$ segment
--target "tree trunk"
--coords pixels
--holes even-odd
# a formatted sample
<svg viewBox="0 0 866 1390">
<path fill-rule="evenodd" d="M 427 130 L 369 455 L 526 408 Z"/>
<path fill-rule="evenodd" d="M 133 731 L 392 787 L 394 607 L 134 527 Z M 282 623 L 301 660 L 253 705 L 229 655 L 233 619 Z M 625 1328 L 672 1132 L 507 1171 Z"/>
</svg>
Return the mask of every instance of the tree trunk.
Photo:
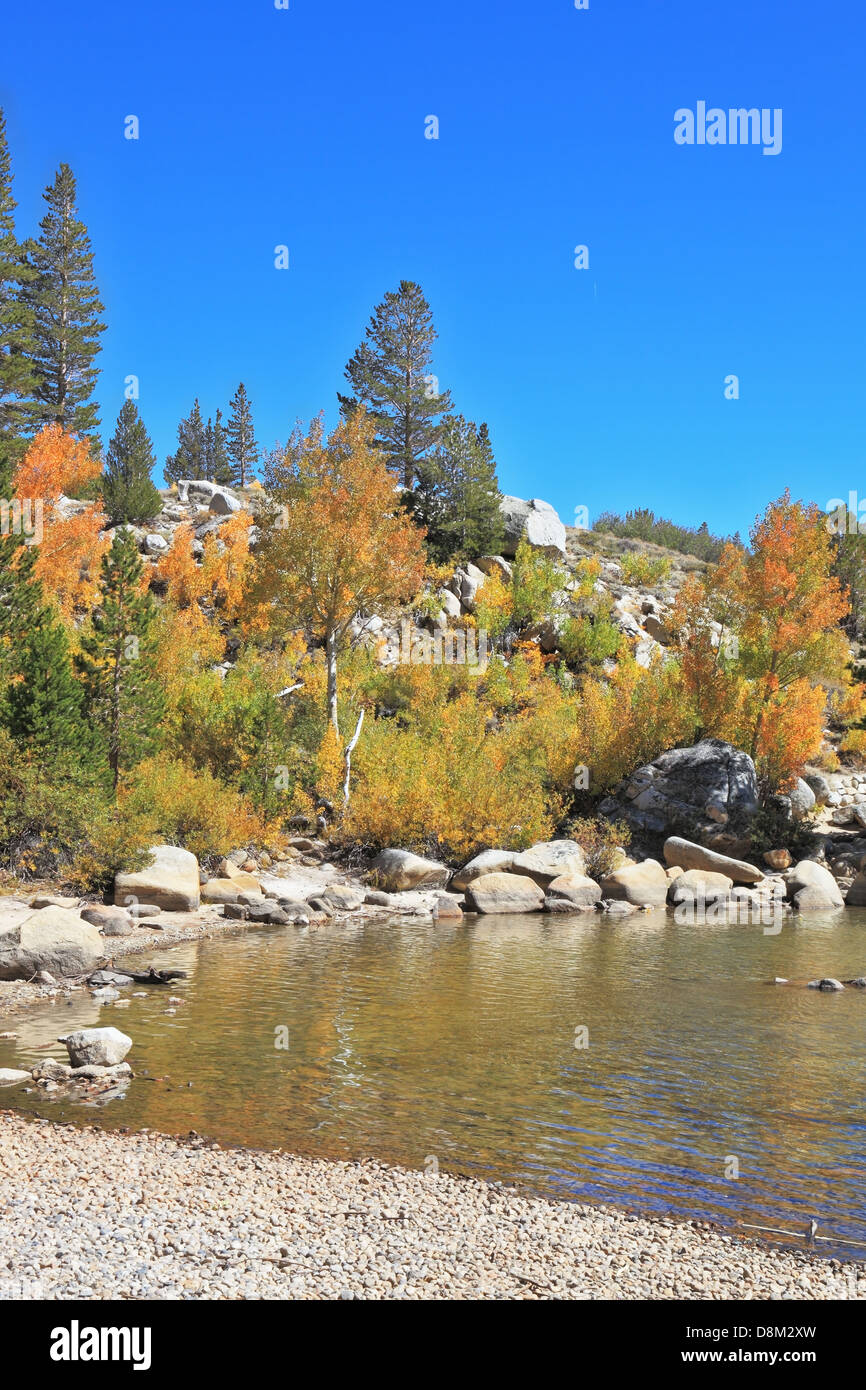
<svg viewBox="0 0 866 1390">
<path fill-rule="evenodd" d="M 329 631 L 326 642 L 328 717 L 339 737 L 339 731 L 337 701 L 337 637 L 335 631 Z"/>
<path fill-rule="evenodd" d="M 343 788 L 343 800 L 342 815 L 348 810 L 350 797 L 351 756 L 360 735 L 364 719 L 364 710 L 362 706 L 358 719 L 354 735 L 344 751 L 344 760 L 345 768 Z"/>
</svg>

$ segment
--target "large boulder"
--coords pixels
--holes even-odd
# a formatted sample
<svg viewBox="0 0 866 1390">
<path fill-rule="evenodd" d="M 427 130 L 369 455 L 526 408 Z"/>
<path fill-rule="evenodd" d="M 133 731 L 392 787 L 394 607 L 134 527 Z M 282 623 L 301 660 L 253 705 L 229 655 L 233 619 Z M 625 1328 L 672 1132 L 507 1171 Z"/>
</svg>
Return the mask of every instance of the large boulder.
<svg viewBox="0 0 866 1390">
<path fill-rule="evenodd" d="M 664 844 L 664 856 L 668 865 L 679 867 L 686 871 L 693 870 L 722 874 L 730 878 L 734 883 L 747 884 L 759 883 L 764 877 L 762 870 L 751 864 L 722 854 L 680 837 L 669 837 Z"/>
<path fill-rule="evenodd" d="M 485 850 L 476 855 L 454 874 L 451 885 L 454 890 L 460 892 L 464 891 L 474 879 L 490 873 L 508 871 L 515 858 L 514 852 L 495 850 Z"/>
<path fill-rule="evenodd" d="M 65 1044 L 73 1067 L 92 1065 L 101 1066 L 114 1066 L 122 1062 L 132 1046 L 132 1039 L 114 1027 L 103 1028 L 79 1030 L 57 1039 Z"/>
<path fill-rule="evenodd" d="M 167 911 L 196 911 L 200 904 L 199 862 L 191 852 L 172 845 L 159 845 L 150 849 L 150 861 L 146 868 L 133 872 L 118 873 L 115 878 L 114 900 L 116 905 L 127 906 L 127 899 L 132 898 L 154 904 Z"/>
<path fill-rule="evenodd" d="M 628 865 L 614 871 L 602 879 L 600 887 L 603 897 L 628 902 L 636 906 L 660 907 L 665 905 L 670 882 L 662 865 L 654 860 L 648 859 L 636 864 Z"/>
<path fill-rule="evenodd" d="M 812 860 L 803 860 L 786 872 L 785 877 L 788 898 L 793 901 L 798 911 L 821 911 L 844 906 L 844 899 L 834 877 L 828 868 Z"/>
<path fill-rule="evenodd" d="M 724 874 L 705 870 L 690 869 L 684 872 L 669 884 L 669 899 L 673 904 L 712 905 L 729 899 L 733 885 L 732 879 Z"/>
<path fill-rule="evenodd" d="M 746 829 L 759 806 L 757 778 L 753 761 L 748 754 L 721 740 L 705 739 L 693 746 L 669 750 L 652 763 L 638 768 L 601 807 L 603 814 L 626 819 L 636 830 L 661 834 L 688 830 L 690 838 L 709 841 L 723 829 L 729 834 Z"/>
<path fill-rule="evenodd" d="M 97 926 L 83 920 L 78 912 L 65 908 L 49 907 L 33 913 L 22 921 L 16 933 L 4 935 L 4 941 L 10 945 L 0 952 L 0 979 L 29 979 L 42 970 L 57 978 L 83 974 L 92 970 L 104 953 L 104 945 Z"/>
<path fill-rule="evenodd" d="M 505 540 L 502 547 L 504 557 L 513 558 L 521 539 L 553 556 L 564 557 L 566 552 L 566 534 L 564 525 L 551 505 L 539 499 L 526 500 L 506 495 L 501 498 L 500 507 L 504 524 Z"/>
<path fill-rule="evenodd" d="M 560 900 L 579 908 L 593 908 L 601 899 L 602 891 L 598 883 L 581 873 L 571 872 L 555 878 L 547 887 L 547 898 L 553 901 Z"/>
<path fill-rule="evenodd" d="M 475 879 L 464 892 L 469 910 L 485 914 L 515 914 L 541 911 L 544 904 L 544 891 L 533 879 L 513 873 L 493 872 Z"/>
<path fill-rule="evenodd" d="M 527 876 L 543 887 L 547 887 L 554 879 L 566 874 L 584 874 L 586 865 L 583 851 L 577 842 L 567 839 L 536 843 L 527 850 L 514 856 L 508 871 Z"/>
<path fill-rule="evenodd" d="M 382 851 L 372 862 L 371 869 L 376 877 L 377 885 L 388 891 L 395 892 L 422 887 L 428 888 L 445 887 L 449 878 L 449 870 L 445 865 L 400 849 L 391 848 Z"/>
<path fill-rule="evenodd" d="M 812 811 L 816 804 L 816 795 L 813 789 L 805 779 L 798 778 L 794 788 L 787 793 L 791 808 L 791 812 L 794 819 L 798 820 L 802 819 Z"/>
<path fill-rule="evenodd" d="M 846 902 L 849 907 L 862 907 L 866 906 L 866 871 L 861 870 L 851 884 L 846 896 Z"/>
</svg>

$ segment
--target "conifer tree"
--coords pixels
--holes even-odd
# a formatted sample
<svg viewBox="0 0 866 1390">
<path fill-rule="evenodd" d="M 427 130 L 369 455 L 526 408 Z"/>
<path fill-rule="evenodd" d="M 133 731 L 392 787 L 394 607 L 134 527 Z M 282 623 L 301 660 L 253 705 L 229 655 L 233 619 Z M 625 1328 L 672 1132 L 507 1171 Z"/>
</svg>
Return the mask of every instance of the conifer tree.
<svg viewBox="0 0 866 1390">
<path fill-rule="evenodd" d="M 0 457 L 0 558 L 0 691 L 11 668 L 17 647 L 30 627 L 34 624 L 43 606 L 43 590 L 35 571 L 37 546 L 29 543 L 21 528 L 14 527 L 14 514 L 9 503 L 12 492 L 12 467 L 8 460 Z"/>
<path fill-rule="evenodd" d="M 132 534 L 124 529 L 116 530 L 110 551 L 102 558 L 99 599 L 90 632 L 83 635 L 75 663 L 83 681 L 88 719 L 105 738 L 109 764 L 115 788 L 121 771 L 130 767 L 154 750 L 163 710 L 162 692 L 155 675 L 153 621 L 156 613 L 150 593 L 142 588 L 143 564 Z"/>
<path fill-rule="evenodd" d="M 427 527 L 427 548 L 437 561 L 474 558 L 486 553 L 495 553 L 502 541 L 503 527 L 495 462 L 486 423 L 477 428 L 459 415 L 447 417 L 443 424 L 443 436 L 440 445 L 423 465 L 416 495 L 414 510 L 418 521 Z"/>
<path fill-rule="evenodd" d="M 34 274 L 25 291 L 34 314 L 36 396 L 43 406 L 43 421 L 57 421 L 65 430 L 80 436 L 94 436 L 99 423 L 98 406 L 92 398 L 98 374 L 95 362 L 99 349 L 99 338 L 105 327 L 99 316 L 103 310 L 94 277 L 92 249 L 86 228 L 77 215 L 75 179 L 69 166 L 63 163 L 44 195 L 49 210 L 40 225 L 40 238 L 30 244 L 30 263 Z"/>
<path fill-rule="evenodd" d="M 413 489 L 422 463 L 440 439 L 439 417 L 453 407 L 449 391 L 440 392 L 432 368 L 432 350 L 437 337 L 429 305 L 417 283 L 403 280 L 396 292 L 388 292 L 374 311 L 366 331 L 366 338 L 348 363 L 345 374 L 354 395 L 338 395 L 344 417 L 351 415 L 362 404 L 376 427 L 376 444 L 408 493 Z"/>
<path fill-rule="evenodd" d="M 127 399 L 119 413 L 114 433 L 108 447 L 102 486 L 105 511 L 111 525 L 145 521 L 159 514 L 163 502 L 151 476 L 155 463 L 151 441 L 134 401 Z"/>
<path fill-rule="evenodd" d="M 227 450 L 226 433 L 222 421 L 222 411 L 217 409 L 214 422 L 209 417 L 205 430 L 205 475 L 208 480 L 225 485 L 231 482 L 231 467 Z"/>
<path fill-rule="evenodd" d="M 38 420 L 38 409 L 34 398 L 35 384 L 33 377 L 33 311 L 25 297 L 25 287 L 32 279 L 33 273 L 27 262 L 26 249 L 16 240 L 14 215 L 16 203 L 12 195 L 11 162 L 6 138 L 4 113 L 0 108 L 0 442 L 6 452 L 23 451 L 22 435 L 34 428 Z"/>
<path fill-rule="evenodd" d="M 255 476 L 255 468 L 259 455 L 258 445 L 255 438 L 250 401 L 244 384 L 240 383 L 235 394 L 230 401 L 230 412 L 226 433 L 228 453 L 231 466 L 231 484 L 242 487 L 248 484 Z"/>
<path fill-rule="evenodd" d="M 83 692 L 73 673 L 66 632 L 53 609 L 44 606 L 13 643 L 10 679 L 4 698 L 3 719 L 11 735 L 48 768 L 73 767 L 81 778 L 97 772 L 101 759 L 99 745 L 83 715 Z"/>
<path fill-rule="evenodd" d="M 164 472 L 167 481 L 171 483 L 184 479 L 202 479 L 206 478 L 206 450 L 205 427 L 202 420 L 199 400 L 196 398 L 190 415 L 178 424 L 178 448 L 174 455 L 167 457 Z"/>
</svg>

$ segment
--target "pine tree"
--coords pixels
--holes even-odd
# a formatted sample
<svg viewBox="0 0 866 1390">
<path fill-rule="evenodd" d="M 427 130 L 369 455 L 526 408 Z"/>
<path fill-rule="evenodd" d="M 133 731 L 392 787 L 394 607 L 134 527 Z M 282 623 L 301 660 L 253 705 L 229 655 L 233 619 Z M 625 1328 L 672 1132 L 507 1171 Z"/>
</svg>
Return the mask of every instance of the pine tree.
<svg viewBox="0 0 866 1390">
<path fill-rule="evenodd" d="M 92 725 L 104 735 L 115 788 L 121 771 L 130 767 L 154 750 L 163 710 L 162 694 L 155 675 L 153 622 L 156 610 L 148 590 L 142 591 L 143 564 L 132 535 L 124 529 L 116 530 L 110 551 L 102 558 L 99 601 L 92 622 L 92 630 L 81 637 L 81 651 L 74 662 L 83 680 L 87 713 Z"/>
<path fill-rule="evenodd" d="M 11 671 L 15 650 L 36 620 L 43 606 L 43 589 L 35 573 L 38 550 L 35 544 L 29 543 L 21 528 L 14 527 L 14 515 L 8 501 L 12 492 L 12 469 L 9 461 L 0 456 L 0 497 L 6 501 L 0 501 L 0 690 Z"/>
<path fill-rule="evenodd" d="M 133 400 L 126 400 L 118 416 L 114 434 L 108 447 L 102 486 L 105 511 L 112 526 L 119 524 L 146 521 L 159 514 L 162 507 L 162 499 L 152 480 L 151 474 L 155 464 L 151 440 Z"/>
<path fill-rule="evenodd" d="M 366 331 L 366 341 L 359 346 L 344 372 L 355 395 L 338 397 L 345 418 L 364 404 L 377 429 L 376 444 L 409 493 L 414 487 L 421 465 L 440 438 L 439 417 L 453 407 L 449 391 L 439 393 L 437 382 L 431 371 L 432 351 L 436 338 L 430 307 L 417 283 L 403 280 L 396 292 L 388 292 L 375 310 Z"/>
<path fill-rule="evenodd" d="M 99 338 L 105 327 L 98 316 L 103 311 L 93 273 L 91 245 L 86 227 L 77 216 L 75 179 L 69 166 L 62 163 L 53 183 L 44 194 L 49 210 L 40 225 L 41 235 L 29 248 L 33 276 L 25 291 L 34 312 L 36 394 L 43 407 L 43 419 L 57 422 L 66 430 L 81 436 L 94 436 L 99 423 L 98 406 L 92 398 L 98 374 L 95 362 L 99 349 Z"/>
<path fill-rule="evenodd" d="M 214 422 L 209 417 L 205 430 L 205 475 L 208 480 L 225 485 L 231 483 L 231 467 L 227 450 L 226 432 L 222 422 L 222 411 L 217 409 Z"/>
<path fill-rule="evenodd" d="M 204 479 L 206 475 L 206 450 L 205 429 L 202 419 L 199 401 L 196 397 L 190 416 L 178 423 L 178 447 L 175 455 L 167 457 L 164 472 L 167 482 L 176 482 L 182 479 Z"/>
<path fill-rule="evenodd" d="M 97 771 L 101 759 L 99 746 L 83 715 L 83 692 L 73 673 L 66 632 L 52 609 L 43 607 L 14 644 L 10 674 L 12 678 L 6 690 L 3 718 L 11 735 L 47 767 L 75 767 L 80 776 Z"/>
<path fill-rule="evenodd" d="M 439 561 L 474 558 L 486 553 L 495 553 L 502 541 L 503 527 L 495 462 L 486 423 L 478 427 L 459 415 L 446 417 L 441 444 L 423 465 L 414 508 L 417 520 L 427 527 L 427 549 Z"/>
<path fill-rule="evenodd" d="M 25 287 L 32 279 L 33 273 L 27 262 L 26 249 L 17 242 L 14 215 L 16 203 L 12 195 L 11 163 L 5 132 L 5 115 L 0 107 L 0 440 L 6 452 L 24 452 L 21 436 L 35 427 L 38 419 L 38 410 L 34 397 L 35 386 L 32 360 L 34 349 L 33 330 L 34 314 L 25 297 Z"/>
<path fill-rule="evenodd" d="M 255 438 L 250 401 L 244 384 L 240 383 L 235 394 L 230 401 L 230 413 L 226 433 L 228 452 L 231 465 L 231 484 L 242 487 L 248 484 L 255 476 L 255 468 L 259 455 L 258 445 Z"/>
</svg>

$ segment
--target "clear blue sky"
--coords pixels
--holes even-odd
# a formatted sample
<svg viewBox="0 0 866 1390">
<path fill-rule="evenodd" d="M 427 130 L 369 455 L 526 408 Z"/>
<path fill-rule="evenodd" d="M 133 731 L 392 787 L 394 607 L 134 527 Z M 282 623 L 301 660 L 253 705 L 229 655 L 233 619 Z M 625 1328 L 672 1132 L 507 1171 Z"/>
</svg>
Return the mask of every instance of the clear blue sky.
<svg viewBox="0 0 866 1390">
<path fill-rule="evenodd" d="M 403 277 L 421 282 L 441 336 L 435 366 L 460 411 L 490 425 L 504 491 L 546 498 L 570 521 L 577 504 L 596 512 L 642 505 L 715 531 L 745 530 L 768 499 L 785 488 L 821 503 L 866 485 L 863 469 L 866 179 L 863 78 L 866 25 L 861 0 L 728 0 L 724 6 L 652 0 L 592 0 L 586 12 L 566 0 L 291 0 L 288 12 L 265 0 L 142 0 L 134 6 L 91 0 L 85 7 L 46 0 L 5 13 L 0 98 L 7 111 L 21 234 L 36 229 L 44 186 L 64 159 L 75 171 L 107 317 L 99 395 L 106 438 L 130 372 L 141 378 L 140 407 L 162 464 L 195 394 L 210 413 L 244 380 L 252 397 L 260 442 L 267 445 L 322 408 L 333 422 L 343 370 L 377 300 Z M 753 147 L 680 147 L 673 141 L 674 111 L 703 101 L 721 107 L 783 108 L 783 150 L 774 158 Z M 573 247 L 590 246 L 590 271 L 573 269 Z M 290 246 L 290 271 L 273 269 L 274 246 Z M 140 141 L 122 138 L 129 113 L 140 117 Z M 739 375 L 740 400 L 724 400 L 724 378 Z M 424 119 L 439 116 L 440 140 L 424 139 Z"/>
</svg>

